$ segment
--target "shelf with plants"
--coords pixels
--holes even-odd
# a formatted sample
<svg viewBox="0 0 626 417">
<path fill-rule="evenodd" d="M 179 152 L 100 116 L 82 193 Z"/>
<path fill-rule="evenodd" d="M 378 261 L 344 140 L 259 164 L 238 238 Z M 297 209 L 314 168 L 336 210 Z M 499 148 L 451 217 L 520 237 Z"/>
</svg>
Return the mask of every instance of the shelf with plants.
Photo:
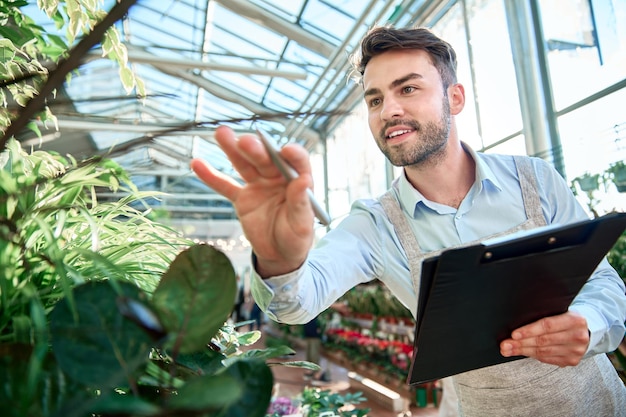
<svg viewBox="0 0 626 417">
<path fill-rule="evenodd" d="M 339 302 L 344 304 L 349 313 L 343 315 L 344 320 L 350 320 L 361 325 L 361 327 L 369 327 L 390 333 L 406 334 L 407 329 L 413 329 L 414 323 L 411 313 L 406 307 L 381 284 L 376 283 L 374 284 L 366 284 L 355 287 L 342 296 Z"/>
<path fill-rule="evenodd" d="M 410 311 L 403 305 L 380 283 L 357 286 L 345 294 L 337 303 L 342 304 L 341 314 L 335 313 L 332 319 L 324 321 L 324 353 L 331 361 L 402 394 L 415 401 L 417 390 L 422 387 L 411 387 L 406 382 L 413 352 L 414 322 Z M 427 388 L 432 389 L 432 384 Z"/>
<path fill-rule="evenodd" d="M 365 368 L 375 372 L 377 382 L 382 379 L 388 384 L 392 382 L 395 388 L 404 386 L 407 378 L 413 348 L 411 344 L 400 340 L 383 339 L 370 336 L 356 329 L 338 328 L 330 328 L 325 331 L 324 348 L 326 352 L 334 353 L 336 357 L 341 356 L 353 364 L 355 369 Z"/>
</svg>

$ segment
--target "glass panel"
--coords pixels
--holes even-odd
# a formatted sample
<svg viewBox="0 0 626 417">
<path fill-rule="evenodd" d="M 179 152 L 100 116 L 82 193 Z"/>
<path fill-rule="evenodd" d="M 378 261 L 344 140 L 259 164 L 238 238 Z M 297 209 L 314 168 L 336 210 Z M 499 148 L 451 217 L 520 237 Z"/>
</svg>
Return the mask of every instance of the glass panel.
<svg viewBox="0 0 626 417">
<path fill-rule="evenodd" d="M 327 140 L 328 153 L 328 186 L 330 213 L 333 218 L 342 217 L 348 213 L 352 202 L 359 198 L 369 198 L 381 194 L 386 188 L 385 158 L 376 144 L 369 129 L 367 121 L 367 111 L 362 101 Z"/>
<path fill-rule="evenodd" d="M 464 86 L 466 99 L 465 106 L 462 112 L 456 116 L 456 120 L 460 139 L 464 142 L 468 143 L 473 149 L 479 149 L 483 148 L 482 138 L 480 137 L 477 114 L 477 105 L 474 92 L 474 87 L 466 35 L 462 13 L 462 8 L 460 4 L 456 4 L 438 23 L 433 26 L 433 31 L 439 36 L 451 44 L 455 50 L 457 55 L 457 81 Z"/>
<path fill-rule="evenodd" d="M 492 153 L 514 155 L 525 155 L 527 154 L 526 150 L 525 139 L 524 135 L 518 135 L 508 140 L 485 151 L 487 153 Z"/>
<path fill-rule="evenodd" d="M 548 52 L 548 60 L 555 103 L 557 111 L 625 78 L 626 74 L 626 27 L 626 0 L 552 0 L 540 2 L 543 30 Z"/>
<path fill-rule="evenodd" d="M 567 177 L 571 179 L 586 172 L 593 173 L 601 173 L 613 162 L 620 160 L 626 160 L 626 115 L 623 111 L 623 104 L 626 100 L 626 89 L 622 89 L 597 101 L 561 117 L 558 120 L 560 133 L 564 151 L 565 166 Z"/>
<path fill-rule="evenodd" d="M 272 13 L 285 19 L 290 21 L 295 22 L 303 6 L 304 0 L 251 0 L 251 2 L 256 4 Z"/>
<path fill-rule="evenodd" d="M 487 146 L 522 129 L 522 122 L 517 85 L 505 12 L 501 1 L 478 0 L 471 0 L 466 3 L 469 23 L 469 36 L 471 47 L 471 57 L 474 70 L 476 89 L 475 93 L 478 106 L 480 123 L 482 130 L 483 143 Z"/>
</svg>

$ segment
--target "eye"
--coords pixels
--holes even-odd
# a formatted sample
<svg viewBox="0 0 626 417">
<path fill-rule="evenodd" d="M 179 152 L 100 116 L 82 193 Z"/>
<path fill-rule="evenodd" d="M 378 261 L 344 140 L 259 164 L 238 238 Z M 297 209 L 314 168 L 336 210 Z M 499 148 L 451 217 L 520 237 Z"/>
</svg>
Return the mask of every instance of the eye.
<svg viewBox="0 0 626 417">
<path fill-rule="evenodd" d="M 369 101 L 369 107 L 374 107 L 380 104 L 381 103 L 381 99 L 379 98 L 375 98 Z"/>
<path fill-rule="evenodd" d="M 417 89 L 413 86 L 405 86 L 402 88 L 402 92 L 405 94 L 411 93 L 412 92 L 416 90 Z"/>
</svg>

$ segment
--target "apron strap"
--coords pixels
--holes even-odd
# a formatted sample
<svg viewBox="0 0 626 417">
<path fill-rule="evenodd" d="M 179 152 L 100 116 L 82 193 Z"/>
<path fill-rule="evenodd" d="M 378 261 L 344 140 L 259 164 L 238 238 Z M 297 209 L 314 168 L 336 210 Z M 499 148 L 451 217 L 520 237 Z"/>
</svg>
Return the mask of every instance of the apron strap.
<svg viewBox="0 0 626 417">
<path fill-rule="evenodd" d="M 418 297 L 421 279 L 421 250 L 407 219 L 402 210 L 394 194 L 393 189 L 388 189 L 386 193 L 381 196 L 379 200 L 388 218 L 393 225 L 396 234 L 402 246 L 407 257 L 413 286 L 416 295 Z"/>
</svg>

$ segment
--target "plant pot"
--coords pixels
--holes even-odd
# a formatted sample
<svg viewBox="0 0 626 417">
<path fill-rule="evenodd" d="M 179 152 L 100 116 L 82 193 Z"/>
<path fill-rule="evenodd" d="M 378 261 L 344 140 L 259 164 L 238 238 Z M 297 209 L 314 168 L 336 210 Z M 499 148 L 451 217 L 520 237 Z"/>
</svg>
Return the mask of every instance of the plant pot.
<svg viewBox="0 0 626 417">
<path fill-rule="evenodd" d="M 619 192 L 622 193 L 626 192 L 626 171 L 622 170 L 614 172 L 612 180 L 616 187 Z"/>
<path fill-rule="evenodd" d="M 615 184 L 618 191 L 618 192 L 622 193 L 626 193 L 626 181 L 622 182 L 620 182 L 614 181 L 614 185 Z"/>
<path fill-rule="evenodd" d="M 582 176 L 575 178 L 574 181 L 578 183 L 582 191 L 587 192 L 597 190 L 599 187 L 599 175 L 597 174 L 594 175 L 586 174 Z"/>
<path fill-rule="evenodd" d="M 608 177 L 611 179 L 616 186 L 617 190 L 622 193 L 626 191 L 626 165 L 623 161 L 619 161 L 612 164 L 607 170 Z"/>
</svg>

